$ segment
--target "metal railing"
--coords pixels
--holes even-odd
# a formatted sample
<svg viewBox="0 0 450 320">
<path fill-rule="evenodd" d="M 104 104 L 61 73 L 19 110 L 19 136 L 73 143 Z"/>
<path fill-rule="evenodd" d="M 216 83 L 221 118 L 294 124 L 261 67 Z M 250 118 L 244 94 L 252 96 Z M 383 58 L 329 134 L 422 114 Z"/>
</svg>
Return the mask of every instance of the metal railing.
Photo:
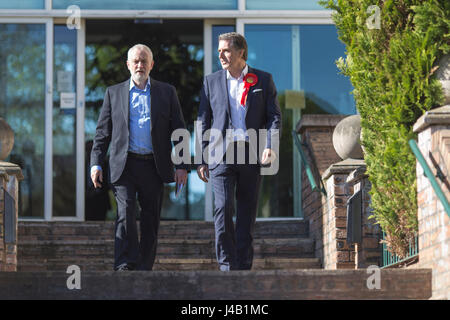
<svg viewBox="0 0 450 320">
<path fill-rule="evenodd" d="M 450 205 L 445 195 L 439 185 L 434 175 L 423 156 L 417 145 L 414 139 L 409 140 L 409 144 L 414 154 L 421 165 L 424 171 L 425 176 L 430 180 L 431 185 L 437 196 L 441 202 L 448 216 L 450 217 Z M 438 176 L 442 181 L 445 177 Z"/>
<path fill-rule="evenodd" d="M 311 186 L 312 191 L 316 191 L 321 192 L 325 195 L 326 195 L 326 191 L 322 181 L 319 177 L 319 182 L 316 182 L 313 172 L 305 155 L 303 151 L 302 146 L 303 143 L 301 142 L 299 137 L 295 130 L 292 130 L 292 135 L 296 146 L 301 158 L 301 162 L 305 170 L 308 179 Z"/>
<path fill-rule="evenodd" d="M 401 258 L 395 254 L 390 252 L 387 248 L 387 244 L 383 242 L 383 263 L 382 268 L 386 268 L 395 266 L 401 264 L 406 263 L 416 258 L 419 255 L 418 237 L 416 234 L 414 238 L 410 243 L 409 241 L 408 252 L 406 256 Z M 385 240 L 385 234 L 383 231 L 383 240 Z"/>
</svg>

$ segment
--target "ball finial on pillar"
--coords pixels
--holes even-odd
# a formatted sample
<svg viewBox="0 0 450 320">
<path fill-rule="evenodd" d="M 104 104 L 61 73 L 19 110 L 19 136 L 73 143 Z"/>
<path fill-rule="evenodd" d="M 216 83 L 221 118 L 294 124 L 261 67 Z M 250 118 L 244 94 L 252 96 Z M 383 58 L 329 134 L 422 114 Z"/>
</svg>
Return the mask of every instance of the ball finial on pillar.
<svg viewBox="0 0 450 320">
<path fill-rule="evenodd" d="M 360 115 L 353 115 L 345 118 L 338 123 L 335 128 L 333 134 L 333 145 L 338 155 L 344 160 L 349 158 L 354 159 L 364 159 L 363 150 L 360 143 L 361 126 L 360 123 Z"/>
<path fill-rule="evenodd" d="M 8 157 L 12 150 L 14 143 L 14 133 L 12 129 L 6 121 L 2 118 L 0 118 L 0 161 L 3 161 Z"/>
</svg>

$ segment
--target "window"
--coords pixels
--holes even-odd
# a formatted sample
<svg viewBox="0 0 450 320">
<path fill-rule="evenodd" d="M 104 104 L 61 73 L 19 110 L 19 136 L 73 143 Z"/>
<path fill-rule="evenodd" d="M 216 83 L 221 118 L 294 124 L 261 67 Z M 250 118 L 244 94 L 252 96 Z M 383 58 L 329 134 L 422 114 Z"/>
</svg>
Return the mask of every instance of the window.
<svg viewBox="0 0 450 320">
<path fill-rule="evenodd" d="M 334 61 L 345 54 L 345 46 L 337 39 L 337 32 L 334 25 L 304 25 L 246 24 L 244 28 L 248 46 L 248 59 L 247 63 L 251 66 L 271 73 L 278 91 L 278 97 L 283 117 L 283 127 L 279 153 L 279 172 L 273 176 L 264 176 L 262 184 L 258 217 L 284 217 L 301 216 L 301 179 L 300 160 L 293 144 L 291 133 L 303 113 L 356 114 L 355 101 L 351 95 L 352 87 L 349 80 L 340 73 Z M 286 103 L 287 90 L 298 91 L 304 98 L 305 109 L 287 108 Z"/>
<path fill-rule="evenodd" d="M 4 0 L 0 0 L 0 9 L 44 9 L 45 7 L 45 0 L 26 0 L 16 1 Z"/>
<path fill-rule="evenodd" d="M 237 9 L 237 0 L 223 0 L 219 1 L 209 0 L 191 0 L 187 1 L 183 0 L 151 0 L 153 1 L 143 0 L 126 1 L 120 0 L 99 0 L 95 1 L 89 0 L 53 0 L 53 9 L 65 9 L 71 5 L 76 5 L 83 9 L 122 10 L 230 10 Z"/>
<path fill-rule="evenodd" d="M 246 0 L 246 9 L 249 10 L 325 10 L 325 8 L 320 5 L 317 0 L 279 0 L 275 1 L 269 0 Z"/>
<path fill-rule="evenodd" d="M 21 167 L 25 179 L 19 183 L 19 216 L 24 217 L 44 217 L 44 147 L 45 141 L 44 137 L 45 127 L 45 81 L 46 39 L 45 24 L 12 24 L 0 24 L 0 42 L 2 46 L 0 52 L 0 114 L 14 130 L 14 147 L 9 157 L 6 161 L 14 163 Z"/>
</svg>

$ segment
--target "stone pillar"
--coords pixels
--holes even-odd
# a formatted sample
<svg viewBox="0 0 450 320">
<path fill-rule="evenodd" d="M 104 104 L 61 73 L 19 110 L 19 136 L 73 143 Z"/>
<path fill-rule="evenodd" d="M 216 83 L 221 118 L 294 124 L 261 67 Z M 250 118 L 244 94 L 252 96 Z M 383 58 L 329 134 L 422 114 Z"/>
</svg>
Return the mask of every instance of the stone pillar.
<svg viewBox="0 0 450 320">
<path fill-rule="evenodd" d="M 421 166 L 418 161 L 416 166 L 417 180 L 418 206 L 419 252 L 419 268 L 432 268 L 432 299 L 450 299 L 450 219 L 433 189 Z M 439 169 L 444 177 L 443 181 L 436 179 L 449 202 L 450 200 L 450 105 L 427 111 L 414 125 L 414 132 L 418 133 L 418 146 L 432 172 L 436 175 Z"/>
<path fill-rule="evenodd" d="M 380 226 L 374 223 L 374 220 L 368 218 L 372 215 L 372 211 L 370 207 L 370 197 L 369 192 L 371 189 L 371 184 L 366 173 L 366 166 L 363 165 L 349 174 L 346 181 L 349 186 L 353 186 L 353 194 L 355 194 L 361 190 L 361 194 L 362 204 L 361 208 L 362 212 L 361 217 L 361 242 L 354 244 L 355 266 L 356 269 L 362 268 L 366 268 L 372 265 L 381 266 L 382 264 L 382 246 L 381 242 L 382 238 L 382 232 Z"/>
<path fill-rule="evenodd" d="M 17 271 L 17 246 L 18 222 L 18 200 L 19 182 L 23 177 L 20 167 L 14 164 L 2 161 L 8 156 L 12 149 L 14 141 L 13 131 L 4 120 L 0 117 L 0 271 Z"/>
<path fill-rule="evenodd" d="M 323 265 L 325 269 L 350 269 L 365 268 L 372 264 L 381 265 L 382 252 L 380 242 L 381 234 L 379 228 L 367 218 L 371 215 L 369 191 L 370 184 L 365 174 L 366 166 L 363 157 L 363 152 L 359 142 L 361 129 L 359 115 L 353 115 L 345 118 L 338 123 L 333 133 L 333 146 L 340 158 L 345 160 L 334 163 L 323 173 L 322 178 L 326 185 L 327 196 L 322 199 L 322 205 L 323 217 L 322 221 L 323 239 Z M 349 239 L 352 243 L 348 242 L 348 203 L 349 199 L 361 189 L 361 201 L 356 201 L 352 216 L 360 221 L 349 221 L 355 224 L 351 231 L 358 234 L 358 239 L 353 243 L 354 238 Z"/>
<path fill-rule="evenodd" d="M 347 159 L 331 165 L 322 176 L 326 186 L 327 197 L 323 197 L 322 207 L 323 209 L 322 225 L 323 239 L 323 267 L 326 269 L 355 269 L 355 253 L 354 246 L 347 244 L 347 202 L 353 193 L 353 186 L 347 183 L 347 179 L 352 172 L 364 166 L 364 161 L 359 159 Z"/>
<path fill-rule="evenodd" d="M 17 271 L 17 254 L 18 214 L 18 202 L 19 180 L 23 179 L 21 169 L 16 165 L 6 162 L 0 161 L 0 243 L 0 271 Z"/>
</svg>

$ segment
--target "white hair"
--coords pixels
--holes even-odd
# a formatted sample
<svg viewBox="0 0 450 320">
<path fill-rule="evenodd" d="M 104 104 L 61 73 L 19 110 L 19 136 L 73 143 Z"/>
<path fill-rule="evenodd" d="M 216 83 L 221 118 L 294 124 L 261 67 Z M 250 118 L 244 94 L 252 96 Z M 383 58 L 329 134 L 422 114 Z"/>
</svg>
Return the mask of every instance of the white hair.
<svg viewBox="0 0 450 320">
<path fill-rule="evenodd" d="M 130 60 L 132 55 L 134 51 L 138 49 L 146 51 L 149 55 L 150 59 L 150 61 L 153 61 L 153 54 L 150 48 L 147 46 L 143 44 L 136 44 L 128 50 L 127 56 L 127 60 Z"/>
</svg>

